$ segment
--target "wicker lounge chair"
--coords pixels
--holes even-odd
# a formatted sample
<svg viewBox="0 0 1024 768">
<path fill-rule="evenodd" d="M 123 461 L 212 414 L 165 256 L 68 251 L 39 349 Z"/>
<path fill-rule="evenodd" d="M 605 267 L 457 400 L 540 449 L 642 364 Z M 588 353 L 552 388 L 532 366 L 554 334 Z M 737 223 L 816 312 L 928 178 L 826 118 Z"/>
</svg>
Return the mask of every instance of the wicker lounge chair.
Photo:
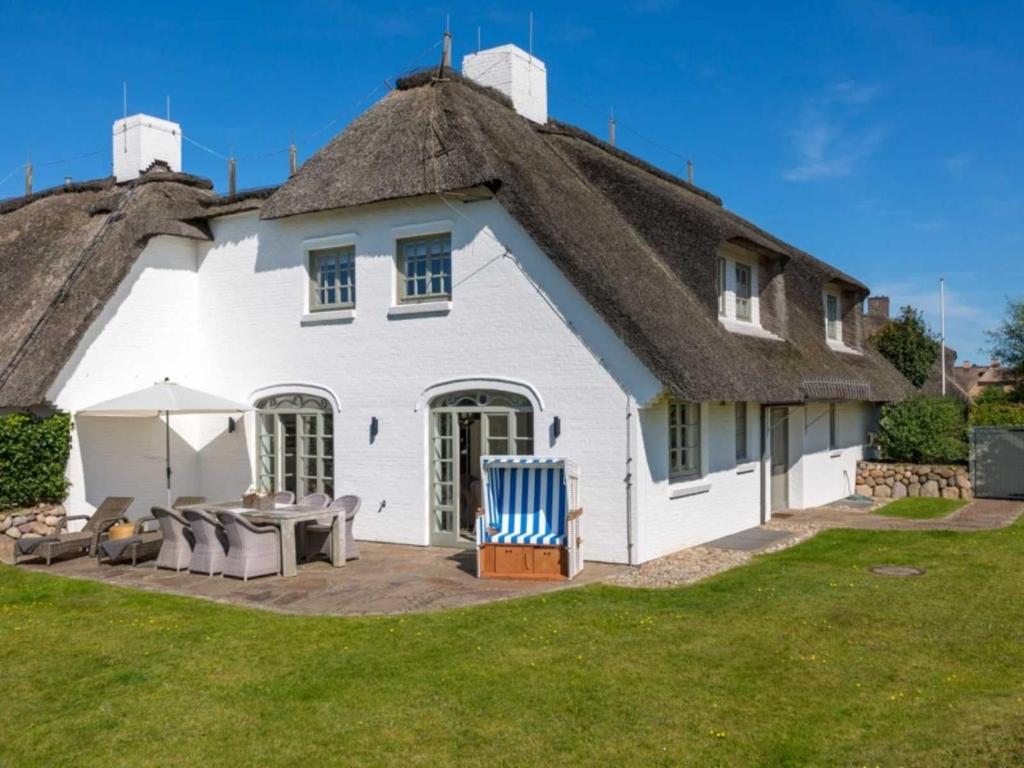
<svg viewBox="0 0 1024 768">
<path fill-rule="evenodd" d="M 157 521 L 155 517 L 147 517 L 139 520 L 131 537 L 124 539 L 108 539 L 99 545 L 96 552 L 97 562 L 101 563 L 105 561 L 111 565 L 128 559 L 134 567 L 138 562 L 158 555 L 162 546 L 163 534 L 159 527 L 152 529 L 146 526 Z M 197 496 L 179 496 L 174 501 L 173 508 L 180 511 L 189 506 L 205 503 L 205 497 Z"/>
<path fill-rule="evenodd" d="M 303 558 L 309 560 L 320 556 L 331 557 L 331 532 L 333 517 L 325 517 L 303 526 L 301 538 Z M 345 560 L 354 560 L 359 558 L 358 544 L 352 534 L 353 521 L 361 505 L 360 497 L 353 495 L 345 495 L 335 500 L 328 508 L 340 510 L 344 518 L 346 543 L 345 550 Z"/>
<path fill-rule="evenodd" d="M 290 491 L 279 491 L 274 494 L 274 500 L 276 504 L 293 504 L 295 500 L 295 495 Z"/>
<path fill-rule="evenodd" d="M 94 554 L 101 542 L 107 539 L 107 530 L 116 523 L 127 521 L 126 513 L 134 499 L 130 497 L 107 497 L 92 515 L 74 515 L 65 517 L 65 521 L 85 519 L 85 527 L 80 532 L 67 532 L 53 536 L 35 538 L 31 537 L 20 539 L 15 543 L 14 563 L 34 558 L 44 558 L 49 566 L 54 558 L 69 554 L 75 555 Z"/>
<path fill-rule="evenodd" d="M 226 532 L 228 543 L 228 549 L 222 573 L 225 576 L 239 577 L 245 581 L 252 577 L 267 575 L 277 575 L 281 573 L 280 531 L 274 525 L 257 525 L 232 512 L 217 510 L 217 517 Z"/>
<path fill-rule="evenodd" d="M 194 537 L 194 543 L 189 568 L 191 572 L 213 575 L 221 573 L 224 569 L 228 545 L 226 533 L 223 526 L 211 511 L 194 507 L 184 509 L 184 515 L 190 526 Z"/>
</svg>

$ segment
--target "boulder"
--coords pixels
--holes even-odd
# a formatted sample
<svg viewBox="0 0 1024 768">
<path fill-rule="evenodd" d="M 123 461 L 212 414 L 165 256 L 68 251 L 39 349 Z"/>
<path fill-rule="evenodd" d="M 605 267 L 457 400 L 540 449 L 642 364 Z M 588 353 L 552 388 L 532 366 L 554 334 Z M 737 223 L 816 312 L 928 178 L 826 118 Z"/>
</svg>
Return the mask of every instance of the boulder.
<svg viewBox="0 0 1024 768">
<path fill-rule="evenodd" d="M 29 531 L 26 533 L 31 533 L 39 535 L 47 535 L 50 531 L 49 527 L 41 522 L 36 521 L 29 524 Z"/>
<path fill-rule="evenodd" d="M 60 524 L 61 518 L 57 516 L 51 514 L 44 517 L 43 521 L 47 526 L 52 527 L 56 527 Z"/>
<path fill-rule="evenodd" d="M 929 480 L 922 485 L 921 490 L 921 497 L 937 498 L 940 496 L 938 482 L 934 480 Z"/>
<path fill-rule="evenodd" d="M 960 490 L 957 488 L 948 486 L 942 489 L 942 497 L 949 499 L 956 499 L 960 498 Z"/>
<path fill-rule="evenodd" d="M 858 484 L 855 488 L 855 494 L 863 496 L 871 496 L 872 488 L 865 484 Z"/>
<path fill-rule="evenodd" d="M 11 520 L 11 525 L 17 527 L 23 525 L 29 521 L 29 517 L 22 515 L 17 515 Z"/>
<path fill-rule="evenodd" d="M 940 467 L 935 470 L 937 474 L 944 478 L 948 478 L 952 477 L 956 474 L 953 469 L 949 467 Z"/>
<path fill-rule="evenodd" d="M 11 526 L 11 517 L 0 519 L 0 532 L 3 532 Z"/>
<path fill-rule="evenodd" d="M 16 526 L 12 526 L 4 531 L 5 535 L 13 539 L 19 539 L 22 535 L 20 530 Z"/>
<path fill-rule="evenodd" d="M 892 496 L 894 499 L 905 498 L 908 494 L 907 487 L 904 483 L 900 482 L 896 482 L 893 486 L 892 491 Z"/>
<path fill-rule="evenodd" d="M 880 485 L 875 488 L 874 496 L 882 498 L 891 498 L 892 494 L 892 489 L 887 485 Z"/>
<path fill-rule="evenodd" d="M 913 482 L 908 485 L 908 496 L 913 497 L 917 497 L 921 495 L 921 483 Z"/>
<path fill-rule="evenodd" d="M 956 477 L 957 485 L 962 489 L 971 489 L 971 484 L 970 477 L 965 474 L 961 474 Z"/>
<path fill-rule="evenodd" d="M 886 485 L 891 488 L 893 487 L 895 483 L 895 479 L 891 476 L 885 478 L 885 485 Z"/>
</svg>

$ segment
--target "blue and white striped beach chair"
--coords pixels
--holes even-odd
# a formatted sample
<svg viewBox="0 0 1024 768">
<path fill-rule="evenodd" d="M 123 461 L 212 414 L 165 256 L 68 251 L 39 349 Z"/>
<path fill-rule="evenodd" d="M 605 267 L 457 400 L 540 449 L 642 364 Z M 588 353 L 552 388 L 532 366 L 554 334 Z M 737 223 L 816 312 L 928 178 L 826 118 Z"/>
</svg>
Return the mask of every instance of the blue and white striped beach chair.
<svg viewBox="0 0 1024 768">
<path fill-rule="evenodd" d="M 580 553 L 579 519 L 582 513 L 579 503 L 579 468 L 569 459 L 529 456 L 485 456 L 481 458 L 484 507 L 477 518 L 478 577 L 492 576 L 534 578 L 572 578 L 583 568 Z"/>
</svg>

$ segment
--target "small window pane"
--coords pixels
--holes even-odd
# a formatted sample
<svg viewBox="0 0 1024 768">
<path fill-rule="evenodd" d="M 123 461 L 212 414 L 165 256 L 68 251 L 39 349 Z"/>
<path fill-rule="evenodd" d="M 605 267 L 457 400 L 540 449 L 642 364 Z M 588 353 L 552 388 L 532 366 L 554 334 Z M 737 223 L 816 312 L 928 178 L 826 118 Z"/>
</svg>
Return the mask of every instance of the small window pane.
<svg viewBox="0 0 1024 768">
<path fill-rule="evenodd" d="M 835 451 L 838 447 L 837 420 L 836 415 L 836 405 L 833 403 L 829 405 L 829 448 Z"/>
<path fill-rule="evenodd" d="M 718 258 L 718 309 L 719 315 L 723 316 L 727 314 L 726 305 L 726 283 L 727 263 L 724 258 Z"/>
<path fill-rule="evenodd" d="M 741 264 L 736 264 L 735 274 L 736 276 L 736 315 L 737 319 L 748 321 L 751 320 L 752 315 L 751 310 L 751 270 L 749 266 Z"/>
<path fill-rule="evenodd" d="M 398 246 L 399 260 L 399 283 L 401 290 L 401 300 L 408 301 L 449 298 L 451 294 L 451 248 L 450 235 L 446 234 L 400 241 Z"/>
<path fill-rule="evenodd" d="M 701 471 L 700 462 L 700 407 L 698 403 L 671 402 L 669 406 L 669 464 L 670 476 L 681 477 L 699 475 Z"/>
<path fill-rule="evenodd" d="M 309 267 L 313 286 L 310 303 L 311 310 L 354 306 L 355 300 L 355 275 L 354 248 L 349 248 L 310 251 Z"/>
<path fill-rule="evenodd" d="M 839 313 L 839 306 L 838 297 L 831 294 L 826 294 L 826 322 L 828 339 L 838 339 Z"/>
<path fill-rule="evenodd" d="M 735 405 L 735 438 L 736 444 L 735 457 L 737 461 L 744 461 L 748 459 L 747 406 L 746 402 L 737 402 Z"/>
</svg>

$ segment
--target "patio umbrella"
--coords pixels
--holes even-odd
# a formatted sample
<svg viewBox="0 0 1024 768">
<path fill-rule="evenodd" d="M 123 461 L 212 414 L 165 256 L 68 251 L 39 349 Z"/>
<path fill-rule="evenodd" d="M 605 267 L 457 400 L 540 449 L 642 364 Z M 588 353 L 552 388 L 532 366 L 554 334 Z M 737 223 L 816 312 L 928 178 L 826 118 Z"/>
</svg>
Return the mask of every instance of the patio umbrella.
<svg viewBox="0 0 1024 768">
<path fill-rule="evenodd" d="M 171 504 L 170 414 L 200 414 L 241 413 L 252 410 L 251 406 L 177 384 L 166 379 L 149 387 L 79 410 L 78 413 L 93 416 L 122 417 L 158 417 L 163 413 L 165 420 L 165 449 L 167 504 Z"/>
</svg>

